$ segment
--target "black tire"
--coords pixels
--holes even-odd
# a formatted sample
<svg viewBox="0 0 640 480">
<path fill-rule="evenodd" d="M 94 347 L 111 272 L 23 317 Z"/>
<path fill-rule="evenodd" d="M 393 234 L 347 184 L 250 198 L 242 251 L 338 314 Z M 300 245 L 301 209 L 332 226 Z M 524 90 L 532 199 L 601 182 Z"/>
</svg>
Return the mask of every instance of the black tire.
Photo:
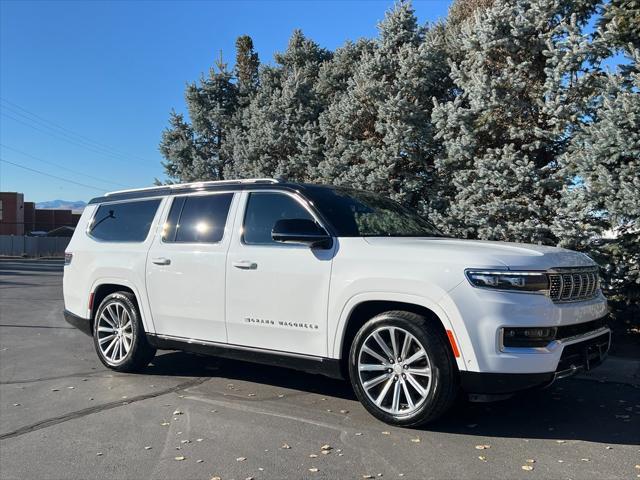
<svg viewBox="0 0 640 480">
<path fill-rule="evenodd" d="M 94 318 L 93 327 L 93 332 L 94 346 L 101 362 L 107 367 L 113 370 L 121 372 L 131 372 L 138 371 L 146 367 L 155 355 L 156 349 L 150 345 L 147 339 L 138 309 L 136 304 L 134 295 L 128 292 L 120 291 L 108 295 L 101 303 Z M 117 361 L 113 361 L 104 354 L 99 345 L 99 336 L 98 327 L 100 324 L 99 320 L 106 309 L 110 319 L 112 319 L 108 312 L 111 305 L 111 309 L 117 308 L 120 309 L 124 308 L 131 320 L 131 333 L 132 337 L 129 351 L 121 358 Z M 110 343 L 106 341 L 106 346 Z"/>
<path fill-rule="evenodd" d="M 388 424 L 409 427 L 419 426 L 436 420 L 448 411 L 455 403 L 459 390 L 459 377 L 456 363 L 441 327 L 432 320 L 414 313 L 403 311 L 389 311 L 378 315 L 367 322 L 357 333 L 351 346 L 349 358 L 349 372 L 352 385 L 359 400 L 371 414 Z M 426 396 L 421 405 L 416 401 L 416 410 L 406 414 L 401 413 L 393 414 L 380 407 L 369 397 L 365 391 L 359 370 L 358 363 L 363 345 L 373 332 L 389 332 L 383 327 L 396 327 L 410 333 L 425 351 L 430 365 L 431 374 Z M 396 376 L 394 372 L 386 371 L 395 378 L 404 377 L 402 373 Z M 407 397 L 403 392 L 400 396 Z M 419 349 L 413 342 L 414 348 Z M 410 390 L 415 394 L 417 390 Z M 401 331 L 398 335 L 404 335 Z"/>
</svg>

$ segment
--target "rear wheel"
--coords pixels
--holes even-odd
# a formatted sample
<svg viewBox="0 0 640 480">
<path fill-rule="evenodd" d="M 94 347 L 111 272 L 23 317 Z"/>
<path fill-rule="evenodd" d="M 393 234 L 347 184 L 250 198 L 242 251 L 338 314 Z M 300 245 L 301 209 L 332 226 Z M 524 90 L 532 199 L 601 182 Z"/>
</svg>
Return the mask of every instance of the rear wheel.
<svg viewBox="0 0 640 480">
<path fill-rule="evenodd" d="M 370 413 L 387 423 L 405 426 L 416 426 L 435 420 L 446 412 L 454 404 L 458 391 L 458 376 L 454 358 L 438 325 L 417 314 L 401 311 L 390 311 L 379 315 L 367 322 L 357 334 L 351 347 L 349 363 L 350 377 L 357 396 Z"/>
<path fill-rule="evenodd" d="M 128 292 L 116 292 L 109 295 L 103 300 L 98 309 L 94 320 L 93 331 L 94 344 L 98 355 L 104 365 L 116 371 L 129 372 L 139 370 L 147 366 L 156 353 L 156 349 L 149 344 L 146 337 L 134 296 Z"/>
</svg>

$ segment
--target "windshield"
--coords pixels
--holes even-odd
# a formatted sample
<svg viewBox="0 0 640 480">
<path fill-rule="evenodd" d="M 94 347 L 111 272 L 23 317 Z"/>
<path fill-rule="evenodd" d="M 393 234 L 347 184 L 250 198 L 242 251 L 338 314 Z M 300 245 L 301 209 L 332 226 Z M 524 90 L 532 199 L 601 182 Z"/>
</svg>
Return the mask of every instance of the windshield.
<svg viewBox="0 0 640 480">
<path fill-rule="evenodd" d="M 324 217 L 332 224 L 338 236 L 347 237 L 367 237 L 382 236 L 407 237 L 444 236 L 433 225 L 413 211 L 381 195 L 368 192 L 336 187 L 327 187 L 307 186 L 305 192 L 309 198 Z"/>
</svg>

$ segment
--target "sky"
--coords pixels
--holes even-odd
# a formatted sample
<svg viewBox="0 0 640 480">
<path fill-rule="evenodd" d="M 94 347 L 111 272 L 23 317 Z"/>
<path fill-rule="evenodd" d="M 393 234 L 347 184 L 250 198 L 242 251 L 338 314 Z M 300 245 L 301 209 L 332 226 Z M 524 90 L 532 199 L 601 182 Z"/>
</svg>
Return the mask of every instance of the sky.
<svg viewBox="0 0 640 480">
<path fill-rule="evenodd" d="M 152 185 L 154 178 L 164 178 L 158 146 L 162 130 L 166 127 L 170 110 L 185 111 L 183 94 L 186 83 L 196 80 L 207 71 L 222 51 L 225 60 L 232 64 L 235 38 L 243 34 L 251 35 L 262 62 L 271 62 L 274 53 L 285 49 L 292 31 L 298 28 L 322 46 L 333 50 L 348 40 L 375 36 L 377 24 L 394 1 L 314 1 L 310 0 L 288 1 L 73 1 L 69 2 L 0 0 L 0 190 L 24 192 L 26 201 L 44 201 L 57 199 L 86 201 L 107 191 Z M 413 2 L 419 21 L 425 23 L 445 17 L 450 1 L 418 1 Z"/>
</svg>

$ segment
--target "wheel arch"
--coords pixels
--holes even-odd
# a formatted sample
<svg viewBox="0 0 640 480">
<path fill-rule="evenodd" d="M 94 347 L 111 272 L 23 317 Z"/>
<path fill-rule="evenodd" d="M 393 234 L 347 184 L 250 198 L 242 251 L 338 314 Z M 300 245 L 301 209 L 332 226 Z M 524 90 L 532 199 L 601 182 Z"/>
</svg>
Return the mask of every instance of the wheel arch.
<svg viewBox="0 0 640 480">
<path fill-rule="evenodd" d="M 352 341 L 358 331 L 368 320 L 381 313 L 394 310 L 408 311 L 428 318 L 440 327 L 443 334 L 460 370 L 465 370 L 465 364 L 461 349 L 452 325 L 445 313 L 438 305 L 420 297 L 408 295 L 383 294 L 377 293 L 359 295 L 351 299 L 343 309 L 336 333 L 333 345 L 333 357 L 340 359 L 342 369 L 344 374 Z"/>
<path fill-rule="evenodd" d="M 91 299 L 88 311 L 91 324 L 93 328 L 94 317 L 102 301 L 109 295 L 116 292 L 121 291 L 127 292 L 133 295 L 136 306 L 141 317 L 144 328 L 146 332 L 152 332 L 148 325 L 140 295 L 135 286 L 126 281 L 113 279 L 103 279 L 95 283 L 92 288 L 90 295 Z"/>
</svg>

